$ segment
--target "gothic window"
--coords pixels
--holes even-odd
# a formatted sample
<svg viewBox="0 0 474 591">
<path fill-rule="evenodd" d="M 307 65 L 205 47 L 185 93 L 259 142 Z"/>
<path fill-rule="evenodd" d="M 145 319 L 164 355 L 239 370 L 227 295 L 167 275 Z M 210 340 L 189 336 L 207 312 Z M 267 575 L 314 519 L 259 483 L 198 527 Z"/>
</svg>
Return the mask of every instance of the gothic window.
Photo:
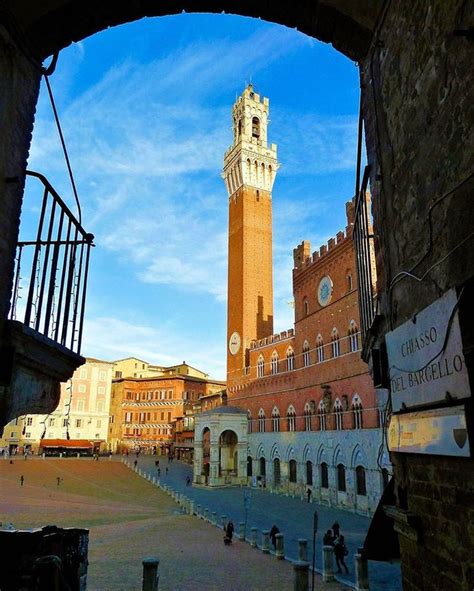
<svg viewBox="0 0 474 591">
<path fill-rule="evenodd" d="M 321 431 L 325 431 L 327 428 L 327 420 L 325 403 L 321 400 L 318 406 L 319 428 Z"/>
<path fill-rule="evenodd" d="M 252 137 L 257 138 L 257 140 L 260 136 L 260 122 L 258 118 L 257 117 L 253 117 L 252 120 Z"/>
<path fill-rule="evenodd" d="M 296 460 L 292 459 L 289 463 L 289 481 L 293 483 L 296 483 L 297 479 L 297 464 Z"/>
<path fill-rule="evenodd" d="M 274 375 L 278 373 L 279 365 L 279 357 L 277 351 L 272 352 L 271 363 L 271 373 Z"/>
<path fill-rule="evenodd" d="M 342 430 L 343 428 L 343 408 L 341 403 L 339 399 L 336 399 L 334 406 L 335 422 L 335 423 L 336 430 Z"/>
<path fill-rule="evenodd" d="M 279 486 L 281 481 L 281 473 L 280 460 L 276 457 L 273 462 L 274 466 L 274 486 Z"/>
<path fill-rule="evenodd" d="M 248 433 L 251 433 L 252 431 L 252 418 L 251 411 L 249 410 L 247 411 L 248 429 Z"/>
<path fill-rule="evenodd" d="M 310 350 L 309 345 L 307 341 L 306 340 L 303 346 L 303 363 L 304 367 L 308 367 L 310 364 Z"/>
<path fill-rule="evenodd" d="M 360 398 L 357 394 L 353 400 L 352 404 L 353 424 L 353 429 L 363 429 L 363 410 Z"/>
<path fill-rule="evenodd" d="M 332 354 L 333 358 L 340 356 L 340 341 L 338 332 L 336 328 L 335 327 L 332 331 L 331 336 L 331 342 Z"/>
<path fill-rule="evenodd" d="M 264 457 L 261 457 L 259 463 L 260 472 L 260 476 L 265 476 L 266 474 L 266 462 Z"/>
<path fill-rule="evenodd" d="M 338 491 L 345 492 L 346 490 L 346 481 L 345 468 L 343 464 L 338 464 L 337 467 L 337 485 Z"/>
<path fill-rule="evenodd" d="M 320 466 L 321 486 L 321 488 L 329 489 L 328 476 L 328 467 L 327 463 L 323 462 Z"/>
<path fill-rule="evenodd" d="M 349 344 L 350 352 L 354 352 L 358 350 L 359 348 L 359 333 L 356 325 L 353 319 L 350 323 L 349 330 Z"/>
<path fill-rule="evenodd" d="M 240 137 L 242 133 L 242 122 L 240 119 L 238 122 L 238 137 Z"/>
<path fill-rule="evenodd" d="M 280 430 L 280 415 L 279 411 L 277 407 L 274 407 L 272 411 L 272 428 L 273 432 L 279 432 Z"/>
<path fill-rule="evenodd" d="M 286 356 L 287 362 L 287 371 L 293 371 L 295 368 L 295 358 L 293 349 L 290 346 L 287 350 Z"/>
<path fill-rule="evenodd" d="M 311 461 L 307 461 L 306 464 L 306 483 L 309 487 L 313 485 L 313 466 Z"/>
<path fill-rule="evenodd" d="M 324 345 L 322 336 L 319 334 L 317 338 L 317 343 L 316 347 L 317 351 L 317 362 L 320 363 L 324 361 Z"/>
<path fill-rule="evenodd" d="M 262 378 L 260 377 L 264 377 L 264 359 L 262 355 L 259 356 L 257 363 L 257 377 Z"/>
<path fill-rule="evenodd" d="M 366 491 L 366 472 L 363 466 L 356 466 L 356 495 L 366 496 L 367 492 Z"/>
<path fill-rule="evenodd" d="M 287 416 L 287 421 L 288 431 L 293 432 L 296 430 L 296 414 L 295 410 L 293 406 L 288 407 Z"/>
<path fill-rule="evenodd" d="M 304 422 L 305 430 L 307 431 L 311 431 L 312 429 L 312 415 L 311 408 L 309 404 L 310 403 L 306 403 L 304 409 Z"/>
<path fill-rule="evenodd" d="M 250 477 L 252 476 L 252 458 L 253 457 L 249 456 L 247 458 L 247 476 Z"/>
<path fill-rule="evenodd" d="M 258 428 L 259 432 L 265 432 L 265 414 L 263 410 L 264 409 L 260 409 L 258 415 Z"/>
</svg>

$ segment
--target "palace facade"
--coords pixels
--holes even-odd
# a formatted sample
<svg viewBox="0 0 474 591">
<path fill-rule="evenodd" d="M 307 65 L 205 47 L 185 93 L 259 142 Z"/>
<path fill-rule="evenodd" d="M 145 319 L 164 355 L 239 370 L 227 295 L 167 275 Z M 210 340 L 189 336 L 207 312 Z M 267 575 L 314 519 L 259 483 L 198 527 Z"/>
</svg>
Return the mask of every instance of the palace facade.
<svg viewBox="0 0 474 591">
<path fill-rule="evenodd" d="M 312 254 L 310 242 L 304 240 L 294 251 L 293 288 L 295 317 L 294 328 L 273 335 L 272 232 L 272 188 L 278 166 L 275 144 L 267 148 L 268 99 L 262 99 L 249 85 L 233 107 L 234 144 L 225 154 L 224 175 L 229 196 L 228 357 L 227 369 L 228 404 L 239 408 L 247 414 L 247 475 L 253 484 L 303 496 L 310 488 L 314 500 L 364 513 L 374 511 L 391 471 L 383 439 L 385 392 L 375 390 L 366 365 L 360 355 L 359 307 L 355 252 L 352 236 L 354 221 L 354 200 L 346 204 L 347 226 Z"/>
</svg>

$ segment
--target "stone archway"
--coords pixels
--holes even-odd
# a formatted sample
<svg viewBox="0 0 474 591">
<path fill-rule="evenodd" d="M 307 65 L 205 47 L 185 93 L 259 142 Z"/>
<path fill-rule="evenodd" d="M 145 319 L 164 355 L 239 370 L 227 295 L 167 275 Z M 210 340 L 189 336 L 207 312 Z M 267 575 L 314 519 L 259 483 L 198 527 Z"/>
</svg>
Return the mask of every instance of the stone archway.
<svg viewBox="0 0 474 591">
<path fill-rule="evenodd" d="M 230 429 L 227 429 L 220 434 L 219 441 L 219 475 L 224 477 L 237 475 L 238 467 L 237 450 L 238 438 L 236 432 Z"/>
</svg>

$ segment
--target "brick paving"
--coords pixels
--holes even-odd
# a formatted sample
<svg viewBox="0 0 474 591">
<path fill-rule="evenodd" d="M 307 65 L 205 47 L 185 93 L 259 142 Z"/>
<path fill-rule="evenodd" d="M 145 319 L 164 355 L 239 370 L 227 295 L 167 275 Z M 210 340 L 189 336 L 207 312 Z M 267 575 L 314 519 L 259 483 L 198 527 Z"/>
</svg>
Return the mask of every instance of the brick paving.
<svg viewBox="0 0 474 591">
<path fill-rule="evenodd" d="M 339 582 L 354 586 L 355 581 L 352 557 L 363 544 L 370 520 L 364 516 L 314 503 L 309 504 L 304 500 L 271 493 L 265 490 L 250 489 L 251 499 L 247 517 L 247 538 L 250 538 L 250 527 L 255 526 L 260 532 L 276 524 L 285 537 L 285 555 L 291 559 L 298 559 L 298 538 L 308 539 L 308 550 L 311 554 L 314 512 L 317 511 L 318 527 L 316 542 L 316 568 L 320 570 L 322 566 L 322 535 L 337 520 L 345 537 L 349 555 L 346 560 L 350 570 L 349 575 L 338 576 Z M 186 476 L 192 477 L 192 466 L 179 462 L 167 463 L 166 458 L 159 457 L 161 472 L 161 482 L 184 494 L 211 511 L 216 511 L 218 516 L 225 515 L 232 520 L 237 530 L 239 522 L 245 522 L 244 496 L 250 490 L 246 488 L 227 488 L 211 489 L 203 487 L 186 486 Z M 369 566 L 370 587 L 372 591 L 399 591 L 402 587 L 400 565 L 370 561 Z M 157 473 L 154 463 L 157 458 L 153 456 L 139 456 L 138 467 L 155 477 Z M 129 456 L 128 460 L 132 463 L 136 456 Z M 169 472 L 166 476 L 166 467 Z"/>
<path fill-rule="evenodd" d="M 16 528 L 30 528 L 50 524 L 67 527 L 88 527 L 90 532 L 88 591 L 139 591 L 141 587 L 142 558 L 156 555 L 160 560 L 160 591 L 217 591 L 223 589 L 231 591 L 290 591 L 293 587 L 293 570 L 289 561 L 278 561 L 245 543 L 237 540 L 230 546 L 224 546 L 222 531 L 202 520 L 181 513 L 177 505 L 161 490 L 133 473 L 120 462 L 63 459 L 16 461 L 12 464 L 7 461 L 0 461 L 0 521 L 4 523 L 12 522 Z M 178 480 L 187 473 L 187 466 L 172 465 L 169 474 Z M 343 587 L 338 583 L 321 585 L 327 591 L 340 591 Z M 24 487 L 19 483 L 20 475 L 24 475 Z M 150 470 L 155 466 L 149 459 Z M 62 479 L 58 487 L 57 476 Z M 316 582 L 319 588 L 319 576 Z"/>
</svg>

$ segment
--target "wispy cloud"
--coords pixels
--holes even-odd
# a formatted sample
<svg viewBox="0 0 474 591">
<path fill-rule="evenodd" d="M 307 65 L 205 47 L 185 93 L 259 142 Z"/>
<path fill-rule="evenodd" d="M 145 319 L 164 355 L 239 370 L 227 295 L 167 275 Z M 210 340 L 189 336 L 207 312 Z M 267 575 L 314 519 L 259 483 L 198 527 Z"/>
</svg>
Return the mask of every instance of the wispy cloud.
<svg viewBox="0 0 474 591">
<path fill-rule="evenodd" d="M 222 349 L 226 347 L 224 343 L 212 344 L 206 343 L 196 346 L 196 342 L 173 330 L 160 329 L 123 320 L 108 316 L 87 318 L 83 341 L 83 352 L 88 356 L 111 361 L 132 355 L 152 363 L 163 365 L 171 365 L 180 363 L 184 360 L 191 365 L 202 369 L 210 374 L 214 379 L 225 379 L 225 365 L 223 361 Z M 170 351 L 177 352 L 170 355 Z"/>
</svg>

